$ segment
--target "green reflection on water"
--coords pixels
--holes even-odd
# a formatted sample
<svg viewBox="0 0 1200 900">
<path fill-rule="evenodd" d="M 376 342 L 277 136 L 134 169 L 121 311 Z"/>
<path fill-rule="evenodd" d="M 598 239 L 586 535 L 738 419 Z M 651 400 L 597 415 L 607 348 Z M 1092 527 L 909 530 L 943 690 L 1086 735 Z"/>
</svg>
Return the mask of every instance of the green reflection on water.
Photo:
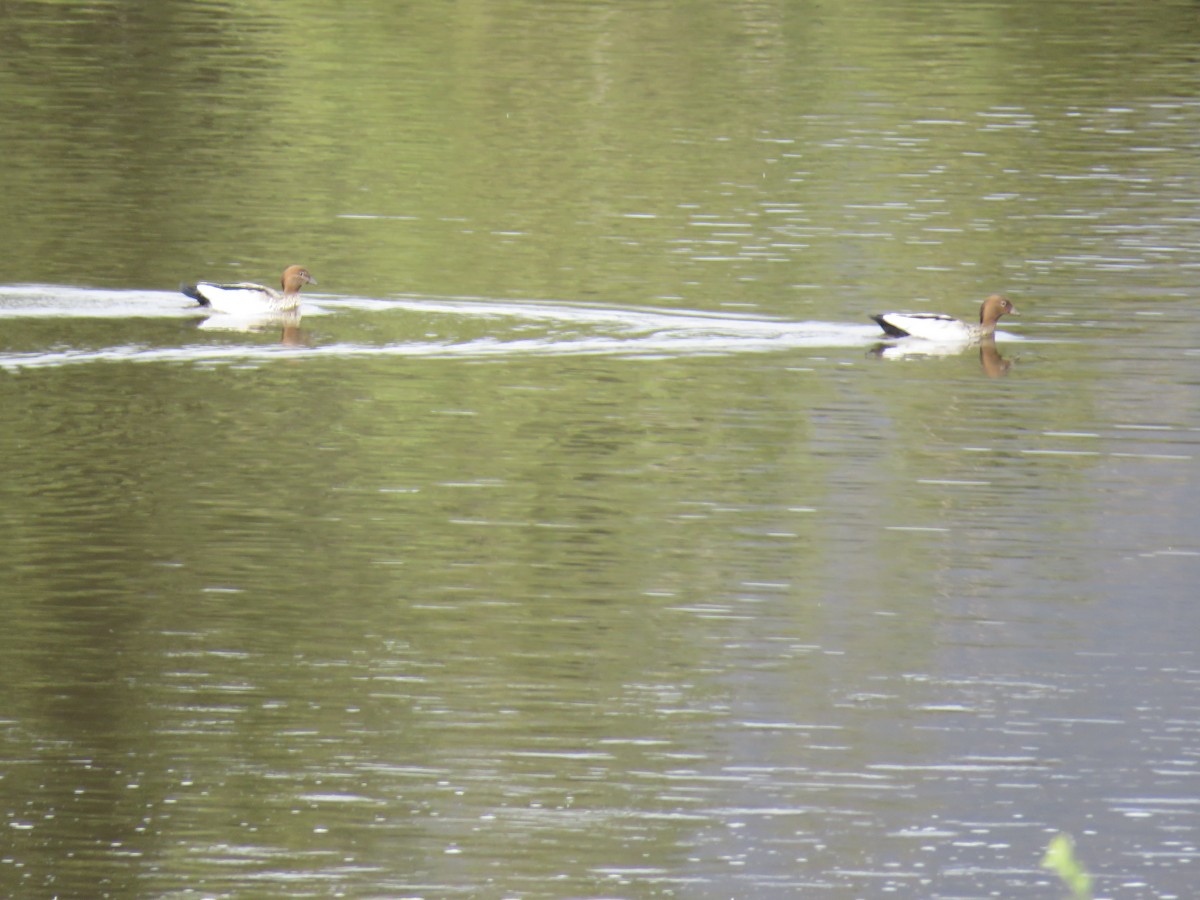
<svg viewBox="0 0 1200 900">
<path fill-rule="evenodd" d="M 880 775 L 871 762 L 943 763 L 946 740 L 974 732 L 976 713 L 1036 720 L 1038 691 L 961 707 L 965 725 L 930 724 L 920 680 L 970 680 L 989 664 L 1023 672 L 1022 642 L 1043 634 L 1057 664 L 1090 643 L 1081 622 L 1052 618 L 1087 602 L 1090 571 L 1151 538 L 1096 534 L 1097 509 L 1137 524 L 1143 498 L 1188 484 L 1168 462 L 1121 470 L 1105 438 L 1046 437 L 1152 418 L 1186 462 L 1192 394 L 1151 329 L 1138 333 L 1107 312 L 1151 285 L 1168 306 L 1197 263 L 1187 213 L 1195 177 L 1193 80 L 1194 10 L 1189 3 L 1078 5 L 848 4 L 300 4 L 10 4 L 0 36 L 3 281 L 163 288 L 197 277 L 273 280 L 284 263 L 305 262 L 331 294 L 520 297 L 755 311 L 846 322 L 920 296 L 968 316 L 972 297 L 1015 283 L 1073 334 L 1100 315 L 1107 344 L 1018 350 L 1014 378 L 990 382 L 970 356 L 890 368 L 845 351 L 697 359 L 316 360 L 299 354 L 247 367 L 107 363 L 0 374 L 3 608 L 6 855 L 4 887 L 74 895 L 242 891 L 251 883 L 301 895 L 315 882 L 412 895 L 417 884 L 587 895 L 638 864 L 747 895 L 778 866 L 815 882 L 891 859 L 927 863 L 898 832 L 965 801 L 960 783 Z M 188 344 L 190 324 L 4 320 L 4 348 Z M 318 345 L 348 327 L 374 343 L 422 337 L 378 316 L 313 321 Z M 1008 857 L 973 867 L 1015 879 L 1029 860 Z M 1169 543 L 1181 513 L 1145 529 Z M 784 810 L 746 829 L 744 807 Z M 476 338 L 493 325 L 474 320 L 453 326 Z"/>
<path fill-rule="evenodd" d="M 357 4 L 353 11 L 325 4 L 175 4 L 160 10 L 112 2 L 83 11 L 59 4 L 21 5 L 8 14 L 0 121 L 6 212 L 0 231 L 12 280 L 165 288 L 194 277 L 272 281 L 286 263 L 304 261 L 337 293 L 381 295 L 397 292 L 665 302 L 702 306 L 744 301 L 784 313 L 808 312 L 813 299 L 795 286 L 870 283 L 877 296 L 974 295 L 1039 270 L 1016 262 L 1054 252 L 1097 253 L 1091 241 L 1064 235 L 1063 223 L 1107 224 L 1069 217 L 1118 184 L 1179 175 L 1176 155 L 1130 152 L 1155 142 L 1144 131 L 1188 112 L 1182 107 L 1147 109 L 1134 91 L 1168 96 L 1194 18 L 1188 5 L 1117 4 L 1121 16 L 1085 16 L 1028 5 L 950 7 L 898 4 L 887 15 L 857 6 L 729 4 Z M 1147 198 L 1130 198 L 1138 220 Z"/>
</svg>

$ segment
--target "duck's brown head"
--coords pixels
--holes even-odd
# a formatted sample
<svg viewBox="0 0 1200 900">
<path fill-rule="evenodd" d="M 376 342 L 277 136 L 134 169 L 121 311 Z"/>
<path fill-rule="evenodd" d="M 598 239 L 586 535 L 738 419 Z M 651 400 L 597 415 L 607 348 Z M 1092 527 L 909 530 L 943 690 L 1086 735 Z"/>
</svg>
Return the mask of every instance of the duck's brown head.
<svg viewBox="0 0 1200 900">
<path fill-rule="evenodd" d="M 303 285 L 308 284 L 316 285 L 318 283 L 303 266 L 294 265 L 287 268 L 283 273 L 281 281 L 282 287 L 285 294 L 293 294 L 298 293 Z"/>
<path fill-rule="evenodd" d="M 997 293 L 989 296 L 982 304 L 980 314 L 980 324 L 986 329 L 993 329 L 1000 318 L 1007 314 L 1016 315 L 1020 314 L 1006 296 Z"/>
</svg>

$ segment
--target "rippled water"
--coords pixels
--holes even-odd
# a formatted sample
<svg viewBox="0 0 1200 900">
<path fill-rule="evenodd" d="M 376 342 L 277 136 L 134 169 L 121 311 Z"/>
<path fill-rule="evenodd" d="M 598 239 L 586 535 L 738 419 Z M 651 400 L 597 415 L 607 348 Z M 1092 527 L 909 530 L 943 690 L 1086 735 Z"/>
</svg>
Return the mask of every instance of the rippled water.
<svg viewBox="0 0 1200 900">
<path fill-rule="evenodd" d="M 295 4 L 294 14 L 218 2 L 147 8 L 113 2 L 74 12 L 46 3 L 13 5 L 0 32 L 0 183 L 10 214 L 0 218 L 0 615 L 0 892 L 9 897 L 1060 897 L 1065 891 L 1039 863 L 1053 833 L 1069 831 L 1101 897 L 1190 897 L 1198 858 L 1200 426 L 1195 50 L 1200 34 L 1192 5 L 894 4 L 886 16 L 848 6 L 508 4 L 479 7 Z M 903 355 L 882 351 L 869 314 L 900 306 L 971 317 L 991 290 L 1008 291 L 1020 310 L 993 345 Z M 319 280 L 297 324 L 206 319 L 174 286 L 196 278 L 269 281 L 289 262 L 304 262 Z"/>
</svg>

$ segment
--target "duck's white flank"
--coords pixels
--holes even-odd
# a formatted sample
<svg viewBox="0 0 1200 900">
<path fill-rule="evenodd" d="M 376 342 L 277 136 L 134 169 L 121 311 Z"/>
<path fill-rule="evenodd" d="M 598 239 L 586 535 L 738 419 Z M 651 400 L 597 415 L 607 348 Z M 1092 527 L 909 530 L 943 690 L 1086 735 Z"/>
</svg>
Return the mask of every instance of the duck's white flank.
<svg viewBox="0 0 1200 900">
<path fill-rule="evenodd" d="M 282 292 L 256 283 L 238 283 L 222 284 L 203 282 L 181 286 L 182 293 L 196 300 L 201 306 L 209 308 L 216 312 L 237 316 L 249 316 L 289 312 L 298 309 L 300 302 L 300 290 L 304 284 L 318 284 L 303 266 L 294 265 L 287 268 L 281 278 Z"/>
<path fill-rule="evenodd" d="M 980 311 L 980 320 L 978 325 L 967 323 L 944 314 L 934 313 L 885 313 L 872 316 L 888 337 L 899 338 L 911 337 L 929 341 L 942 343 L 975 341 L 994 333 L 998 319 L 1007 314 L 1019 314 L 1010 301 L 1001 294 L 993 294 L 983 301 Z"/>
</svg>

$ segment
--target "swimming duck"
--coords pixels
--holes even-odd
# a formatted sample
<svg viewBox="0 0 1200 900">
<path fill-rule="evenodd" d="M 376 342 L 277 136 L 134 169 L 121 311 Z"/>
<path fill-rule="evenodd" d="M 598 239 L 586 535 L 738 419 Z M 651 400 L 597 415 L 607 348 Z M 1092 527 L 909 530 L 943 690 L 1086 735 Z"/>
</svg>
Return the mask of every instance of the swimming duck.
<svg viewBox="0 0 1200 900">
<path fill-rule="evenodd" d="M 968 324 L 944 314 L 932 313 L 886 313 L 871 316 L 882 328 L 889 337 L 899 338 L 910 337 L 936 342 L 955 342 L 976 341 L 995 332 L 997 321 L 1006 314 L 1019 314 L 1010 301 L 1001 294 L 992 294 L 981 304 L 979 325 Z"/>
<path fill-rule="evenodd" d="M 181 285 L 181 292 L 197 301 L 201 306 L 209 308 L 216 312 L 239 316 L 274 314 L 296 311 L 300 304 L 300 289 L 305 284 L 318 284 L 305 268 L 297 264 L 284 269 L 281 280 L 282 293 L 271 288 L 256 283 L 241 283 L 221 284 L 201 282 L 190 285 Z"/>
</svg>

